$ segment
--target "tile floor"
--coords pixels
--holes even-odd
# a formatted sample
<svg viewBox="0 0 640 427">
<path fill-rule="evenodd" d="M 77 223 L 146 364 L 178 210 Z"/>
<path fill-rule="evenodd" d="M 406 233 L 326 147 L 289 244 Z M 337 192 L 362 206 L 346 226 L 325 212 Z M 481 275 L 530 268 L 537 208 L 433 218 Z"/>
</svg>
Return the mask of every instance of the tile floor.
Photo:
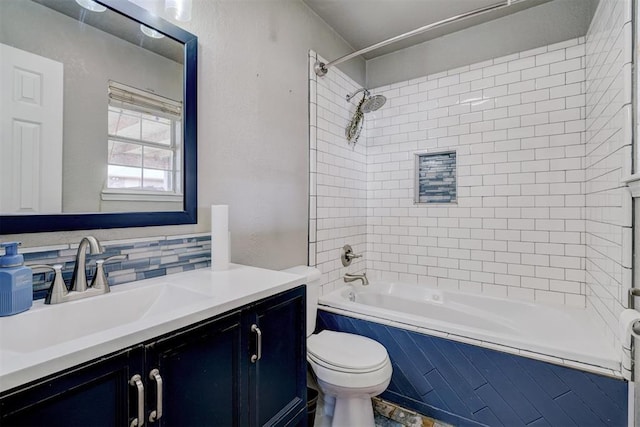
<svg viewBox="0 0 640 427">
<path fill-rule="evenodd" d="M 393 404 L 376 397 L 373 400 L 375 427 L 453 427 L 448 424 L 430 418 L 409 410 L 399 407 Z M 314 426 L 318 427 L 322 426 L 323 416 L 323 404 L 321 396 L 319 396 L 317 404 Z"/>
<path fill-rule="evenodd" d="M 376 413 L 375 412 L 374 419 L 375 423 L 375 427 L 403 427 L 403 424 L 389 418 L 387 418 L 380 414 Z"/>
<path fill-rule="evenodd" d="M 383 400 L 378 397 L 373 397 L 373 404 L 376 427 L 399 427 L 403 426 L 410 427 L 451 427 L 449 424 L 424 416 L 416 412 L 402 408 L 392 403 Z"/>
</svg>

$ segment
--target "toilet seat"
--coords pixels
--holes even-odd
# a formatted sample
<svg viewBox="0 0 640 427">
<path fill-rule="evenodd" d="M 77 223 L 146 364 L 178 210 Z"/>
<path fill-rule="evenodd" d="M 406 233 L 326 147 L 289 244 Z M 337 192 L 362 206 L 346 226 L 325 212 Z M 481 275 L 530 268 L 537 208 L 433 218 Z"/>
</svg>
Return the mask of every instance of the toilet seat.
<svg viewBox="0 0 640 427">
<path fill-rule="evenodd" d="M 374 368 L 370 369 L 349 369 L 335 366 L 320 359 L 310 354 L 307 354 L 307 360 L 317 365 L 336 372 L 351 374 L 364 374 L 377 371 L 385 367 L 388 362 L 388 359 L 383 360 L 381 363 Z"/>
<path fill-rule="evenodd" d="M 309 337 L 307 341 L 307 354 L 309 361 L 332 371 L 355 374 L 373 372 L 383 369 L 389 362 L 387 351 L 381 344 L 369 338 L 353 334 L 325 330 Z"/>
</svg>

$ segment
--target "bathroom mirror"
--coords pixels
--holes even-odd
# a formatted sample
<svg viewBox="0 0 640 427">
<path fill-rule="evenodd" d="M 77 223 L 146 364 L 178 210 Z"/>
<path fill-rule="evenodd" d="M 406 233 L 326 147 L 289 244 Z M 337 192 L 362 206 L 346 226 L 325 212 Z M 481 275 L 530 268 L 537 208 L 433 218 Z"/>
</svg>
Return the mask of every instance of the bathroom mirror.
<svg viewBox="0 0 640 427">
<path fill-rule="evenodd" d="M 197 200 L 196 123 L 197 37 L 126 0 L 1 0 L 0 5 L 0 229 L 0 234 L 196 223 Z"/>
</svg>

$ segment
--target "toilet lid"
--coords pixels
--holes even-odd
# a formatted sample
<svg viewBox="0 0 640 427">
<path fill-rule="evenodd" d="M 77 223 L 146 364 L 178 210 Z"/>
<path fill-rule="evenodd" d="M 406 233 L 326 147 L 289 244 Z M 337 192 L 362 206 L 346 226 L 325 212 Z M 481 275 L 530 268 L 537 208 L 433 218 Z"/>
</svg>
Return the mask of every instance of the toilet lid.
<svg viewBox="0 0 640 427">
<path fill-rule="evenodd" d="M 353 334 L 324 330 L 317 334 L 310 336 L 307 341 L 307 351 L 310 358 L 326 366 L 348 371 L 370 371 L 378 369 L 388 362 L 388 355 L 386 349 L 379 343 L 369 338 Z"/>
</svg>

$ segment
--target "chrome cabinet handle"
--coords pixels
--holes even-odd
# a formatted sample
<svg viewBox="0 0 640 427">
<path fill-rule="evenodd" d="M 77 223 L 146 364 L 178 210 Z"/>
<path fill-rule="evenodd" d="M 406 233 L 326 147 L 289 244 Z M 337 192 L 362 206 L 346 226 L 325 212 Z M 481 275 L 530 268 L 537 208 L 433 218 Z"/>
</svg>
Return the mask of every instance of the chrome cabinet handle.
<svg viewBox="0 0 640 427">
<path fill-rule="evenodd" d="M 137 388 L 138 402 L 138 417 L 132 420 L 129 427 L 141 427 L 144 423 L 144 387 L 141 376 L 137 374 L 132 376 L 129 382 L 130 386 L 134 386 Z"/>
<path fill-rule="evenodd" d="M 255 333 L 256 335 L 256 339 L 257 355 L 255 354 L 251 356 L 251 362 L 254 363 L 261 359 L 262 355 L 262 335 L 261 331 L 257 325 L 253 324 L 251 327 L 251 331 Z"/>
<path fill-rule="evenodd" d="M 152 369 L 149 374 L 149 378 L 156 381 L 156 394 L 157 398 L 156 405 L 156 410 L 151 411 L 149 417 L 149 421 L 153 422 L 160 419 L 162 416 L 162 403 L 163 399 L 162 394 L 163 382 L 158 369 Z"/>
</svg>

